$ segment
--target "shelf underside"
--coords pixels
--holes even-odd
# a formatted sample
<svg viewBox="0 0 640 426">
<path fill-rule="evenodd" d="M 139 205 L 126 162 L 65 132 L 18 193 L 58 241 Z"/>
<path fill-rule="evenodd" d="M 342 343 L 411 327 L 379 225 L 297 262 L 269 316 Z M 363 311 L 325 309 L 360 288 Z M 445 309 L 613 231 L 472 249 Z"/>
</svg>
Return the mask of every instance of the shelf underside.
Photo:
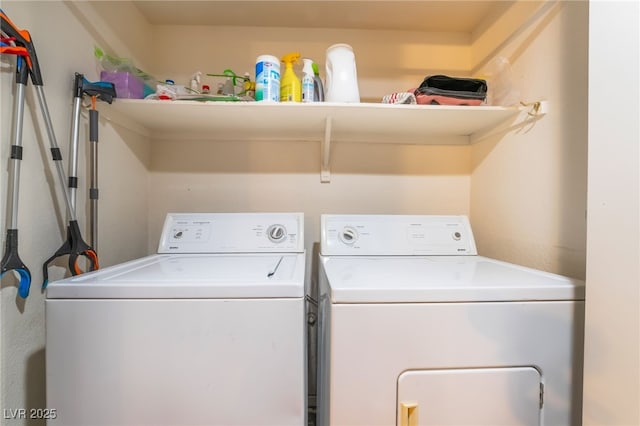
<svg viewBox="0 0 640 426">
<path fill-rule="evenodd" d="M 215 102 L 138 100 L 118 99 L 104 110 L 106 116 L 117 122 L 128 121 L 140 125 L 152 139 L 243 140 L 320 141 L 326 138 L 325 130 L 329 126 L 331 141 L 342 142 L 425 144 L 467 144 L 474 133 L 483 132 L 516 116 L 520 109 L 488 106 L 454 106 L 318 103 L 304 104 L 298 103 Z"/>
</svg>

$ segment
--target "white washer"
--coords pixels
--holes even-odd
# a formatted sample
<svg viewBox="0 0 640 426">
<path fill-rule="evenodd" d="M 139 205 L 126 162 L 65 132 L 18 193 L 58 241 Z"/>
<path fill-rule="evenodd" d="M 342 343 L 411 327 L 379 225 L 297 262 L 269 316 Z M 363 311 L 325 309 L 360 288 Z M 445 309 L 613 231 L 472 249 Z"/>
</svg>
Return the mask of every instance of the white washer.
<svg viewBox="0 0 640 426">
<path fill-rule="evenodd" d="M 302 213 L 241 213 L 237 214 L 169 214 L 165 222 L 157 254 L 97 271 L 51 283 L 46 294 L 46 380 L 47 406 L 56 410 L 56 418 L 49 425 L 130 425 L 306 425 L 306 366 L 304 284 L 305 261 Z"/>
<path fill-rule="evenodd" d="M 318 425 L 348 426 L 403 425 L 503 425 L 552 426 L 580 424 L 581 412 L 584 283 L 573 279 L 478 256 L 469 221 L 463 216 L 323 215 L 321 219 L 321 240 L 319 278 L 320 305 L 319 310 Z"/>
</svg>

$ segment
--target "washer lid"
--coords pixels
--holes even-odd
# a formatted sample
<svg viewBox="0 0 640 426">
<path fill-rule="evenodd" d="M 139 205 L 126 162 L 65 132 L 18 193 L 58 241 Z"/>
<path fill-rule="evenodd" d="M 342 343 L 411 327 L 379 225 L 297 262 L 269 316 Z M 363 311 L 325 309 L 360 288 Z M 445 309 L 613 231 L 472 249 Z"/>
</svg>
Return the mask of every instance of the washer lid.
<svg viewBox="0 0 640 426">
<path fill-rule="evenodd" d="M 177 298 L 275 298 L 303 297 L 304 292 L 304 253 L 294 254 L 196 254 L 154 255 L 81 275 L 50 283 L 47 288 L 47 298 L 96 298 L 107 299 L 150 298 L 154 299 Z"/>
<path fill-rule="evenodd" d="M 415 256 L 407 257 L 321 257 L 321 262 L 329 284 L 332 303 L 388 303 L 443 302 L 509 301 L 559 300 L 584 300 L 584 282 L 570 278 L 478 256 Z"/>
</svg>

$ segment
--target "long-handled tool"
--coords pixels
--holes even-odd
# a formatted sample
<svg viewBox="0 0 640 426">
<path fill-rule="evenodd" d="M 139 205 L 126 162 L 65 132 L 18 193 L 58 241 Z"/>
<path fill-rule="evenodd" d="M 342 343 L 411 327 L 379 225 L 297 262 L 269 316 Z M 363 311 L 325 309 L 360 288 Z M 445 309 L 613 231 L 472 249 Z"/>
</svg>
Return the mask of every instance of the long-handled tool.
<svg viewBox="0 0 640 426">
<path fill-rule="evenodd" d="M 94 154 L 93 142 L 97 143 L 98 114 L 95 105 L 97 97 L 107 102 L 111 103 L 115 95 L 115 89 L 113 83 L 103 82 L 90 83 L 81 73 L 76 73 L 74 81 L 74 99 L 72 117 L 72 127 L 71 131 L 72 137 L 69 153 L 69 166 L 68 189 L 72 209 L 76 211 L 76 199 L 78 183 L 77 172 L 81 107 L 83 95 L 91 95 L 92 105 L 89 113 L 90 123 L 90 140 L 92 144 L 92 157 L 95 156 L 92 172 L 90 195 L 92 220 L 91 221 L 92 241 L 90 246 L 79 239 L 79 230 L 70 222 L 67 232 L 67 239 L 59 249 L 43 264 L 43 274 L 44 278 L 43 289 L 48 285 L 48 266 L 54 259 L 66 255 L 70 255 L 69 267 L 72 274 L 76 275 L 82 273 L 77 261 L 80 254 L 85 254 L 92 262 L 92 270 L 98 269 L 99 265 L 98 257 L 95 248 L 95 243 L 97 239 L 93 234 L 95 228 L 94 223 L 94 215 L 97 215 L 97 207 L 93 205 L 97 200 L 97 176 L 93 176 L 97 165 L 97 153 Z"/>
<path fill-rule="evenodd" d="M 83 92 L 91 97 L 91 108 L 89 111 L 89 124 L 91 163 L 91 176 L 89 192 L 90 206 L 90 225 L 91 245 L 97 250 L 98 232 L 98 201 L 99 197 L 98 182 L 98 143 L 99 113 L 95 106 L 98 99 L 110 104 L 116 96 L 115 86 L 109 82 L 99 82 L 91 83 L 85 80 L 83 82 Z"/>
<path fill-rule="evenodd" d="M 85 243 L 82 239 L 74 209 L 71 204 L 62 163 L 62 156 L 55 135 L 44 93 L 42 76 L 39 65 L 34 44 L 28 31 L 17 28 L 0 8 L 0 30 L 18 48 L 23 48 L 26 52 L 22 61 L 19 55 L 16 85 L 14 145 L 11 152 L 16 151 L 15 159 L 22 157 L 22 147 L 21 143 L 24 105 L 24 89 L 30 76 L 36 91 L 39 106 L 44 119 L 50 145 L 50 149 L 64 197 L 69 218 L 69 235 L 72 242 L 69 264 L 71 270 L 75 271 L 78 256 L 82 255 L 90 260 L 92 268 L 97 268 L 97 257 L 92 248 Z M 8 271 L 13 270 L 20 275 L 19 295 L 24 298 L 28 295 L 31 278 L 27 267 L 19 259 L 17 252 L 17 199 L 19 180 L 19 162 L 12 161 L 11 181 L 16 196 L 12 195 L 12 214 L 10 220 L 10 227 L 7 233 L 7 252 L 3 258 L 2 267 L 2 275 Z"/>
<path fill-rule="evenodd" d="M 72 116 L 71 136 L 71 140 L 69 148 L 68 180 L 67 184 L 69 198 L 72 210 L 76 212 L 76 200 L 78 181 L 77 173 L 78 165 L 78 152 L 80 125 L 80 119 L 83 93 L 82 88 L 83 75 L 76 73 L 75 75 L 73 91 L 74 96 Z M 56 258 L 73 254 L 72 250 L 79 228 L 76 230 L 70 223 L 67 228 L 67 236 L 61 247 L 43 264 L 43 276 L 44 278 L 42 288 L 46 288 L 48 281 L 48 265 Z M 75 263 L 69 266 L 73 275 L 75 275 Z M 86 244 L 81 247 L 83 251 L 92 248 Z M 66 218 L 71 222 L 71 217 Z M 97 263 L 97 253 L 95 257 Z"/>
<path fill-rule="evenodd" d="M 24 106 L 24 90 L 28 77 L 28 67 L 26 61 L 28 54 L 27 49 L 14 46 L 10 46 L 3 41 L 0 48 L 2 53 L 17 54 L 16 91 L 13 114 L 14 122 L 12 132 L 11 161 L 9 179 L 9 198 L 8 202 L 10 206 L 4 255 L 1 261 L 0 278 L 8 271 L 15 271 L 19 276 L 18 294 L 23 298 L 28 297 L 31 279 L 30 271 L 20 258 L 18 252 L 18 201 L 20 174 L 20 168 L 22 157 L 22 125 Z"/>
</svg>

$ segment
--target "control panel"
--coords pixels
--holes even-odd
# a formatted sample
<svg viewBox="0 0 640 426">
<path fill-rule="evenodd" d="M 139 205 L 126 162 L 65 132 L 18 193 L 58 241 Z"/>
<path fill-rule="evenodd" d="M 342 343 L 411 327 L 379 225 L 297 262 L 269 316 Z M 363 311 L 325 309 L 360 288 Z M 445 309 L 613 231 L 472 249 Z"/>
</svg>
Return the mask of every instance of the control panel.
<svg viewBox="0 0 640 426">
<path fill-rule="evenodd" d="M 321 215 L 321 254 L 326 255 L 477 255 L 477 249 L 467 216 L 416 215 Z"/>
<path fill-rule="evenodd" d="M 304 252 L 304 234 L 303 213 L 169 213 L 165 220 L 157 253 L 229 253 L 270 252 Z"/>
</svg>

